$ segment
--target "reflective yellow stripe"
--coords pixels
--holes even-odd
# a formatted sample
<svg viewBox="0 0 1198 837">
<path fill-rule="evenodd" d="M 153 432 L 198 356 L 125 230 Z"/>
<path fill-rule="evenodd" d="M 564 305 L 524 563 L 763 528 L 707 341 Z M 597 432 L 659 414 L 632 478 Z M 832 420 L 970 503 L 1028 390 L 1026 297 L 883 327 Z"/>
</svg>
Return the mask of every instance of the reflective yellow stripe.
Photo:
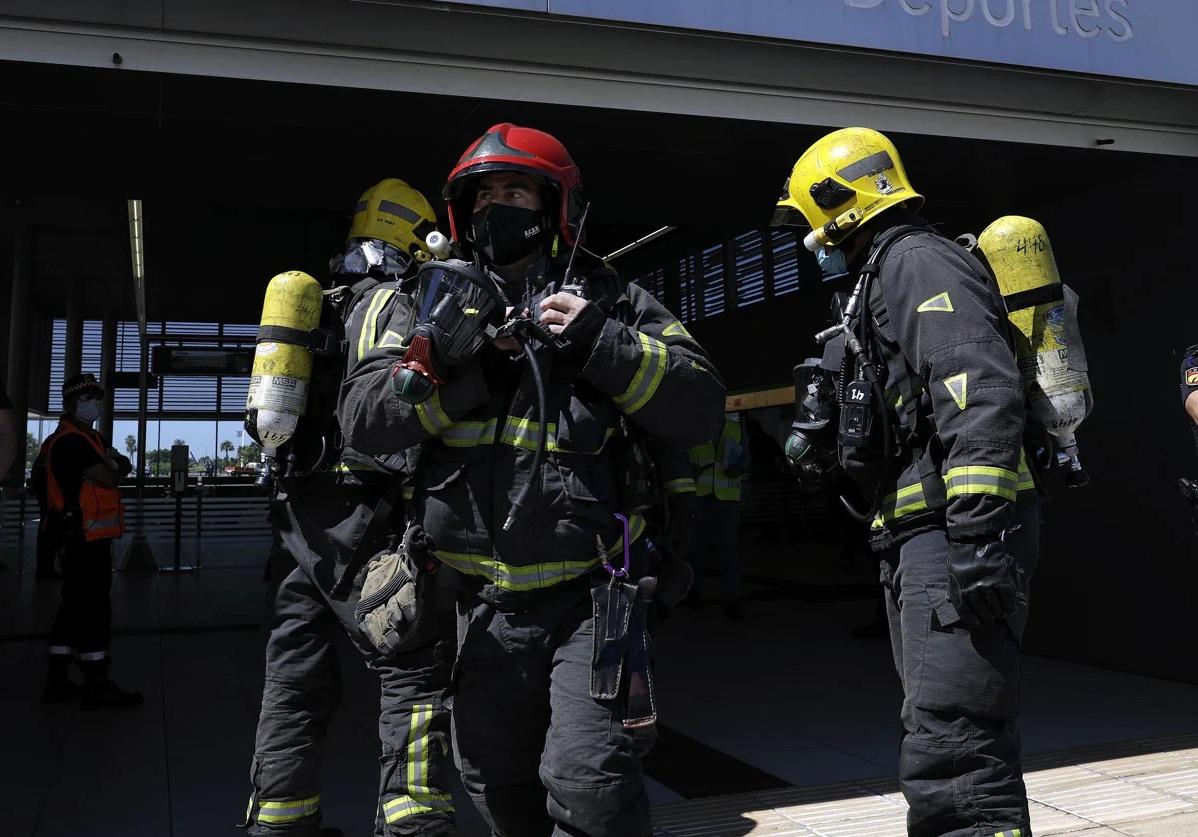
<svg viewBox="0 0 1198 837">
<path fill-rule="evenodd" d="M 944 478 L 946 498 L 950 499 L 967 494 L 985 494 L 999 496 L 1012 501 L 1016 500 L 1019 492 L 1036 489 L 1035 482 L 1028 467 L 1025 456 L 1021 455 L 1018 473 L 992 466 L 963 466 L 950 469 Z M 927 510 L 922 485 L 914 484 L 902 488 L 883 499 L 882 509 L 871 525 L 874 530 L 903 516 Z"/>
<path fill-rule="evenodd" d="M 438 435 L 451 425 L 452 421 L 442 408 L 439 396 L 439 390 L 435 390 L 431 397 L 417 405 L 416 414 L 423 427 L 432 435 Z"/>
<path fill-rule="evenodd" d="M 484 578 L 502 589 L 514 591 L 523 591 L 546 588 L 585 575 L 599 566 L 601 561 L 597 558 L 586 561 L 566 561 L 520 566 L 506 564 L 493 558 L 465 553 L 455 553 L 439 550 L 433 550 L 438 559 L 462 573 Z"/>
<path fill-rule="evenodd" d="M 535 451 L 540 437 L 540 426 L 538 420 L 508 417 L 500 438 L 501 443 L 525 450 Z M 588 450 L 563 449 L 559 444 L 557 438 L 558 427 L 556 423 L 548 422 L 547 427 L 546 451 L 554 453 L 564 452 L 596 455 L 600 453 L 616 432 L 614 426 L 606 429 L 603 441 L 598 450 Z"/>
<path fill-rule="evenodd" d="M 372 297 L 362 324 L 362 330 L 359 336 L 357 356 L 357 361 L 361 359 L 368 350 L 374 347 L 377 330 L 376 318 L 387 301 L 394 293 L 394 289 L 382 289 Z"/>
<path fill-rule="evenodd" d="M 316 814 L 319 809 L 320 795 L 305 799 L 295 800 L 259 801 L 258 823 L 281 823 L 292 822 Z"/>
<path fill-rule="evenodd" d="M 429 733 L 435 708 L 432 704 L 417 704 L 412 706 L 407 753 L 406 776 L 406 795 L 399 795 L 383 802 L 384 815 L 388 825 L 411 815 L 436 811 L 453 812 L 453 806 L 450 794 L 434 792 L 429 785 L 429 761 L 428 757 Z"/>
<path fill-rule="evenodd" d="M 1014 829 L 1014 830 L 998 832 L 995 833 L 994 837 L 1022 837 L 1022 829 Z"/>
<path fill-rule="evenodd" d="M 668 362 L 668 351 L 664 343 L 643 333 L 637 332 L 643 354 L 641 363 L 628 388 L 613 399 L 617 407 L 626 414 L 631 415 L 640 409 L 653 397 L 664 376 Z"/>
<path fill-rule="evenodd" d="M 349 463 L 342 461 L 335 466 L 334 470 L 341 473 L 363 472 L 376 473 L 382 473 L 379 469 L 363 463 L 355 462 Z"/>
<path fill-rule="evenodd" d="M 1016 499 L 1018 480 L 1016 472 L 1003 468 L 988 466 L 961 466 L 949 470 L 944 477 L 946 496 L 950 499 L 967 494 L 983 494 L 999 496 L 1012 501 Z"/>
<path fill-rule="evenodd" d="M 665 492 L 668 496 L 672 496 L 687 493 L 696 493 L 696 483 L 694 479 L 690 477 L 685 477 L 667 481 L 664 485 Z"/>
<path fill-rule="evenodd" d="M 379 341 L 376 347 L 380 348 L 392 346 L 402 346 L 403 342 L 403 336 L 394 331 L 389 329 L 384 332 L 383 336 Z"/>
<path fill-rule="evenodd" d="M 507 564 L 488 556 L 433 550 L 438 559 L 462 573 L 484 578 L 501 589 L 513 591 L 524 591 L 545 588 L 586 575 L 600 566 L 601 561 L 598 557 L 584 561 L 562 561 L 520 566 Z M 646 520 L 641 515 L 633 515 L 629 521 L 630 540 L 633 544 L 645 533 Z M 623 535 L 606 551 L 609 558 L 619 555 L 623 549 Z"/>
</svg>

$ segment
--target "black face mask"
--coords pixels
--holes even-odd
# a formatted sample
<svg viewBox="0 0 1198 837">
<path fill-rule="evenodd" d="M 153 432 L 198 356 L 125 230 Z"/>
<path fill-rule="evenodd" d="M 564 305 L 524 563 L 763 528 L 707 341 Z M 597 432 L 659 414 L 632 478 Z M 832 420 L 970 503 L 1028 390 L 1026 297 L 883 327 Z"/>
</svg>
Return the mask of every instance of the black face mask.
<svg viewBox="0 0 1198 837">
<path fill-rule="evenodd" d="M 472 215 L 471 221 L 474 244 L 478 250 L 493 266 L 504 266 L 512 264 L 537 251 L 545 240 L 546 228 L 544 213 L 540 210 L 535 210 L 492 203 Z"/>
</svg>

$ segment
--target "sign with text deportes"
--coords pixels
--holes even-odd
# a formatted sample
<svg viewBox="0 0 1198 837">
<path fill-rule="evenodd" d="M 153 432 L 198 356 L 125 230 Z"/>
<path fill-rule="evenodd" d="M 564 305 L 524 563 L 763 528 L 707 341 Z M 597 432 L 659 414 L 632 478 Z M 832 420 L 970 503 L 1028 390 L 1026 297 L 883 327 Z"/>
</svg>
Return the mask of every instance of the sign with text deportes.
<svg viewBox="0 0 1198 837">
<path fill-rule="evenodd" d="M 1198 42 L 1198 0 L 457 0 L 471 5 L 511 8 L 557 16 L 569 16 L 917 54 L 1198 86 L 1198 60 L 1193 59 L 1193 45 Z"/>
</svg>

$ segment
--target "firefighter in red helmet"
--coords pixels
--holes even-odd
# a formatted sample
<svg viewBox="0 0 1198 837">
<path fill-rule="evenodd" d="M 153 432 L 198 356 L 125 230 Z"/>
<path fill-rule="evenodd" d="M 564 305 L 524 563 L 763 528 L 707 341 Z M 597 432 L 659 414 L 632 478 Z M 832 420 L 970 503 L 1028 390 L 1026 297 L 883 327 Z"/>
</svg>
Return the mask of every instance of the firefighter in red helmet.
<svg viewBox="0 0 1198 837">
<path fill-rule="evenodd" d="M 465 786 L 495 834 L 505 837 L 564 835 L 646 837 L 651 829 L 639 758 L 652 740 L 654 714 L 643 623 L 654 557 L 625 480 L 628 445 L 638 434 L 653 446 L 689 447 L 710 438 L 721 420 L 724 388 L 712 364 L 680 322 L 640 287 L 623 283 L 612 269 L 574 245 L 580 243 L 586 208 L 578 169 L 560 141 L 538 130 L 500 123 L 471 145 L 450 174 L 445 193 L 453 237 L 493 282 L 510 314 L 532 320 L 541 335 L 514 354 L 506 341 L 487 339 L 475 355 L 444 366 L 433 395 L 413 404 L 395 386 L 405 349 L 387 346 L 367 353 L 344 385 L 339 408 L 343 429 L 354 448 L 381 455 L 416 448 L 412 518 L 425 529 L 437 559 L 460 571 L 457 675 L 453 705 L 456 753 Z M 406 335 L 434 305 L 431 283 L 423 283 L 406 311 L 398 311 L 387 328 Z M 519 506 L 531 483 L 534 496 Z"/>
</svg>

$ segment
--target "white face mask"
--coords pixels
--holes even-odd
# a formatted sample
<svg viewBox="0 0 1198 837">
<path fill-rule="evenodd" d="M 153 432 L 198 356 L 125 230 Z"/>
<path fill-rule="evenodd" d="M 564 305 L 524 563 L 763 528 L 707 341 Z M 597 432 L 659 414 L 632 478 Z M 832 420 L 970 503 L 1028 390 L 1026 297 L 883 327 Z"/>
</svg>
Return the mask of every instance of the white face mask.
<svg viewBox="0 0 1198 837">
<path fill-rule="evenodd" d="M 90 400 L 86 401 L 79 401 L 75 411 L 75 417 L 82 422 L 90 425 L 96 421 L 101 416 L 101 403 L 96 400 Z"/>
</svg>

